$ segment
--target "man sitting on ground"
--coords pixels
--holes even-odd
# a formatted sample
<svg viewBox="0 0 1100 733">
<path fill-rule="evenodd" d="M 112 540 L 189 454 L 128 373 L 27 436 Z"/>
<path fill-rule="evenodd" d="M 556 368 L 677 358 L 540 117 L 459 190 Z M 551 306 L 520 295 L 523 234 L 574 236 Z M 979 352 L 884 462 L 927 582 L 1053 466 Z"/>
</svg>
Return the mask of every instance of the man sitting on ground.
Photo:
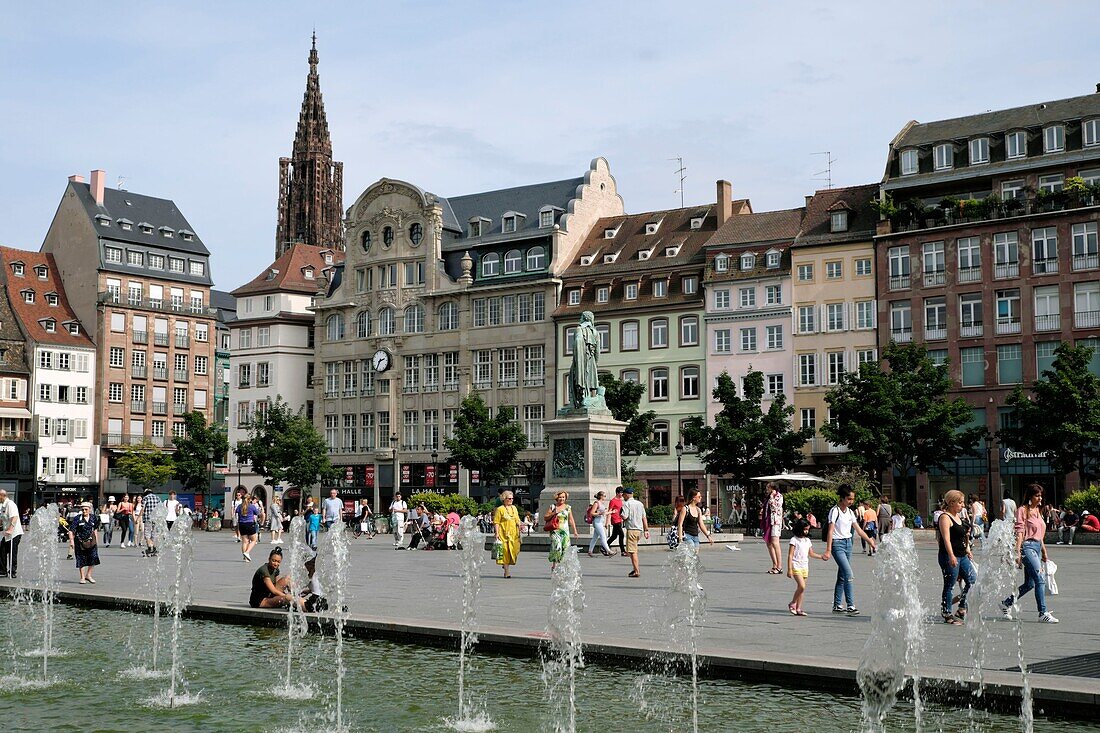
<svg viewBox="0 0 1100 733">
<path fill-rule="evenodd" d="M 304 601 L 300 598 L 296 599 L 289 589 L 289 576 L 280 578 L 279 569 L 282 559 L 282 551 L 277 546 L 269 554 L 269 559 L 265 564 L 259 567 L 253 576 L 249 604 L 253 608 L 278 608 L 287 607 L 294 600 L 302 607 Z"/>
<path fill-rule="evenodd" d="M 1087 511 L 1083 511 L 1081 516 L 1080 531 L 1087 533 L 1095 533 L 1100 532 L 1100 520 L 1094 515 Z"/>
<path fill-rule="evenodd" d="M 1073 544 L 1073 538 L 1076 531 L 1079 518 L 1077 514 L 1070 509 L 1066 509 L 1061 518 L 1061 526 L 1059 529 L 1059 539 L 1056 544 Z M 1065 538 L 1068 533 L 1068 540 Z"/>
</svg>

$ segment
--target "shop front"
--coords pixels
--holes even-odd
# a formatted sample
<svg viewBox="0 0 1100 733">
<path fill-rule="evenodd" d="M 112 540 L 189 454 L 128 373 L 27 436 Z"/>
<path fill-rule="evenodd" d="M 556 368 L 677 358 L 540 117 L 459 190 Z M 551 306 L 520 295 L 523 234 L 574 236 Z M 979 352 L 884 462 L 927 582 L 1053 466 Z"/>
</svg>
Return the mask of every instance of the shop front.
<svg viewBox="0 0 1100 733">
<path fill-rule="evenodd" d="M 0 487 L 6 490 L 9 498 L 17 504 L 21 512 L 31 508 L 32 504 L 40 504 L 41 500 L 35 495 L 37 486 L 35 474 L 37 443 L 33 441 L 0 441 Z"/>
<path fill-rule="evenodd" d="M 1045 453 L 1028 454 L 1004 447 L 999 452 L 1000 459 L 999 468 L 1003 494 L 1006 493 L 1019 503 L 1025 487 L 1035 482 L 1044 488 L 1044 502 L 1059 506 L 1063 503 L 1062 487 L 1058 486 L 1057 478 L 1050 466 Z"/>
<path fill-rule="evenodd" d="M 406 498 L 412 494 L 428 492 L 442 494 L 449 494 L 458 493 L 459 487 L 459 467 L 457 463 L 445 462 L 440 464 L 426 463 L 401 463 L 400 468 L 400 477 L 401 492 Z M 481 486 L 480 473 L 474 469 L 471 473 L 471 495 L 474 495 L 475 488 Z"/>
</svg>

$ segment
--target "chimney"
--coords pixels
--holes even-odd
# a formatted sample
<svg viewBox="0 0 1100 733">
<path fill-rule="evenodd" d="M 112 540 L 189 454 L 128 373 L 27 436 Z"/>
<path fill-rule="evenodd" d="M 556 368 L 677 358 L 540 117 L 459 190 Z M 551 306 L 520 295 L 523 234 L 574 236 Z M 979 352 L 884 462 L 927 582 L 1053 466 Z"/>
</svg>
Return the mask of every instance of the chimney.
<svg viewBox="0 0 1100 733">
<path fill-rule="evenodd" d="M 68 177 L 68 181 L 76 183 L 84 183 L 85 181 L 84 177 L 77 174 L 75 174 Z"/>
<path fill-rule="evenodd" d="M 805 198 L 805 207 L 809 207 L 810 204 L 813 197 L 813 195 L 805 195 L 804 200 Z"/>
<path fill-rule="evenodd" d="M 1096 92 L 1099 93 L 1100 93 L 1100 83 L 1097 83 L 1096 86 Z"/>
<path fill-rule="evenodd" d="M 732 217 L 732 187 L 730 182 L 725 180 L 718 180 L 716 184 L 716 198 L 718 218 L 717 219 L 717 225 L 719 228 Z"/>
<path fill-rule="evenodd" d="M 91 170 L 90 181 L 90 189 L 97 206 L 103 206 L 104 202 L 105 171 L 101 169 Z"/>
</svg>

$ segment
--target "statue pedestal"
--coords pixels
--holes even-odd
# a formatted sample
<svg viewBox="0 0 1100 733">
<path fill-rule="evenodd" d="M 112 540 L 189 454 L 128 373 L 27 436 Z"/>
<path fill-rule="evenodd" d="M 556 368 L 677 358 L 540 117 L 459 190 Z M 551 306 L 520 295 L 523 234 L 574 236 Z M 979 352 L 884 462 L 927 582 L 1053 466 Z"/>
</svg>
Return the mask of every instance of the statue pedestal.
<svg viewBox="0 0 1100 733">
<path fill-rule="evenodd" d="M 613 498 L 615 489 L 621 482 L 620 437 L 628 425 L 613 418 L 607 409 L 561 408 L 556 417 L 543 422 L 544 430 L 549 446 L 544 488 L 539 497 L 538 528 L 542 527 L 544 514 L 554 503 L 554 495 L 560 491 L 567 491 L 575 522 L 580 533 L 588 533 L 589 529 L 584 522 L 585 511 L 597 492 L 604 491 L 606 500 Z"/>
</svg>

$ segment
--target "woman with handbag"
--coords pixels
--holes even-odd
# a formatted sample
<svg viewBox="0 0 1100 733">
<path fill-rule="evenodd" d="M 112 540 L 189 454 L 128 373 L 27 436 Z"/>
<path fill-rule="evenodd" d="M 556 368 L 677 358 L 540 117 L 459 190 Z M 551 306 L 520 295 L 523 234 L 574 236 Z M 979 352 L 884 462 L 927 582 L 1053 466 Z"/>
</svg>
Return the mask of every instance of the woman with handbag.
<svg viewBox="0 0 1100 733">
<path fill-rule="evenodd" d="M 92 575 L 92 571 L 95 566 L 100 564 L 98 553 L 96 531 L 99 526 L 99 518 L 92 513 L 93 508 L 91 502 L 85 502 L 80 505 L 81 513 L 74 518 L 69 524 L 69 535 L 74 551 L 76 564 L 80 577 L 79 584 L 96 583 Z"/>
<path fill-rule="evenodd" d="M 568 492 L 560 491 L 555 496 L 555 504 L 544 515 L 545 524 L 543 529 L 550 533 L 550 547 L 548 557 L 552 570 L 563 560 L 566 549 L 569 545 L 572 535 L 577 532 L 571 509 L 568 503 Z"/>
<path fill-rule="evenodd" d="M 516 565 L 521 546 L 520 537 L 520 521 L 518 511 L 514 505 L 514 494 L 510 491 L 504 491 L 501 495 L 502 504 L 494 510 L 493 516 L 496 538 L 493 549 L 494 559 L 503 569 L 504 577 L 511 578 L 510 566 Z"/>
<path fill-rule="evenodd" d="M 593 531 L 588 550 L 588 557 L 594 557 L 593 551 L 598 544 L 603 555 L 607 557 L 611 556 L 606 533 L 605 522 L 609 506 L 605 500 L 605 492 L 599 491 L 589 508 L 586 520 L 592 525 Z"/>
</svg>

